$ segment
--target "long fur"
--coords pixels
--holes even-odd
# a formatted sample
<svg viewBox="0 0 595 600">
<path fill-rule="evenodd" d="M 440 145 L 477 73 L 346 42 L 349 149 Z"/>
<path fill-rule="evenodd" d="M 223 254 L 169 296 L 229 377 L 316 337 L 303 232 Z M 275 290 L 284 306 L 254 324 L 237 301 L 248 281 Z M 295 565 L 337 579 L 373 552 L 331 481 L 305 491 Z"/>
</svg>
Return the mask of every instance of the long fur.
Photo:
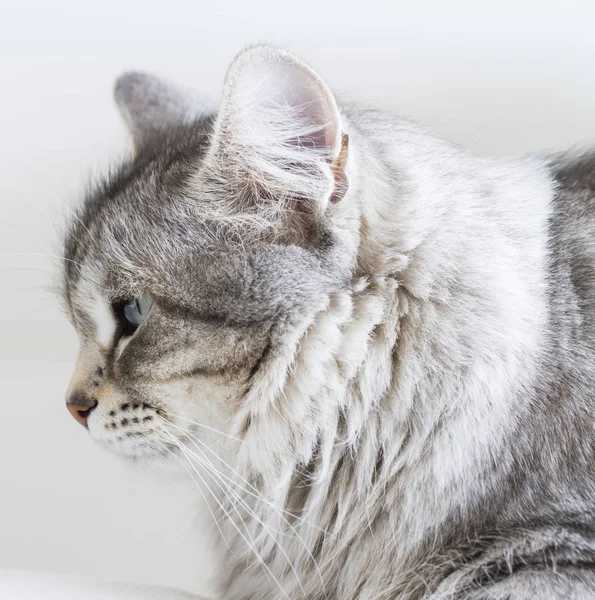
<svg viewBox="0 0 595 600">
<path fill-rule="evenodd" d="M 71 389 L 100 399 L 88 422 L 91 435 L 122 455 L 145 461 L 157 457 L 185 469 L 202 491 L 214 519 L 213 540 L 222 556 L 221 598 L 232 600 L 296 598 L 356 600 L 593 597 L 595 481 L 593 447 L 594 297 L 595 159 L 585 156 L 479 158 L 437 138 L 417 126 L 384 113 L 339 106 L 319 76 L 295 57 L 277 49 L 246 50 L 230 67 L 219 112 L 188 122 L 188 107 L 172 89 L 165 120 L 147 122 L 140 75 L 133 75 L 135 95 L 126 94 L 127 77 L 118 82 L 119 100 L 138 145 L 135 157 L 88 198 L 66 246 L 65 294 L 84 348 Z M 132 337 L 104 340 L 106 306 L 148 292 L 156 299 L 150 315 Z M 349 186 L 339 202 L 331 200 L 339 166 Z M 349 139 L 347 162 L 338 166 L 342 144 Z M 98 365 L 104 374 L 99 384 L 89 382 Z"/>
</svg>

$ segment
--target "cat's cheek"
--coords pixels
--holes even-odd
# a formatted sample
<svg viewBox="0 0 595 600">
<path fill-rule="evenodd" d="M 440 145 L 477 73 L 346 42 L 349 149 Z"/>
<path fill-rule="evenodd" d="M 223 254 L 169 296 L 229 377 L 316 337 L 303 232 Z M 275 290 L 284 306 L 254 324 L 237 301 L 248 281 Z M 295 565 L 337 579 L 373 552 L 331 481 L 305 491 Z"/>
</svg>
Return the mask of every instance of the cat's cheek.
<svg viewBox="0 0 595 600">
<path fill-rule="evenodd" d="M 234 415 L 234 409 L 239 397 L 243 392 L 243 386 L 225 375 L 196 375 L 191 378 L 185 378 L 181 380 L 161 383 L 152 386 L 152 394 L 158 398 L 164 417 L 160 434 L 173 441 L 182 444 L 185 449 L 196 451 L 195 444 L 206 444 L 211 448 L 218 445 L 222 439 L 222 435 L 216 432 L 227 432 Z"/>
<path fill-rule="evenodd" d="M 104 449 L 158 473 L 177 476 L 189 472 L 183 468 L 182 463 L 188 468 L 198 455 L 205 452 L 213 459 L 222 452 L 230 450 L 228 433 L 234 412 L 244 388 L 235 377 L 220 375 L 196 375 L 192 377 L 148 383 L 137 383 L 129 381 L 125 391 L 110 385 L 89 421 L 89 431 L 93 439 Z"/>
<path fill-rule="evenodd" d="M 244 388 L 227 376 L 216 376 L 198 375 L 178 382 L 162 383 L 153 387 L 153 393 L 158 396 L 166 417 L 160 432 L 161 441 L 166 438 L 169 452 L 167 457 L 173 473 L 179 473 L 182 465 L 182 476 L 190 480 L 195 468 L 204 468 L 205 461 L 216 468 L 221 468 L 220 459 L 233 463 L 236 453 L 236 442 L 229 434 L 238 397 Z"/>
<path fill-rule="evenodd" d="M 150 443 L 154 431 L 159 427 L 160 414 L 159 406 L 148 398 L 137 394 L 132 394 L 122 390 L 111 381 L 105 381 L 96 392 L 97 406 L 89 416 L 87 425 L 91 438 L 104 449 L 122 456 L 133 457 L 154 455 L 156 450 L 155 444 Z"/>
</svg>

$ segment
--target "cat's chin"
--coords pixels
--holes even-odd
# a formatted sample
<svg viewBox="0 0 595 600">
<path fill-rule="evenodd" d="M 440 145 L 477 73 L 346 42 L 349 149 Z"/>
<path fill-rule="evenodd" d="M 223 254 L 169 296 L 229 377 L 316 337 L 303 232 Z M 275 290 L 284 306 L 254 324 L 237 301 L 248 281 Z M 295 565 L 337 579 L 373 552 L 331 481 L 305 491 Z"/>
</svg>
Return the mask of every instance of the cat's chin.
<svg viewBox="0 0 595 600">
<path fill-rule="evenodd" d="M 134 448 L 107 443 L 101 440 L 95 442 L 105 451 L 121 460 L 126 465 L 136 469 L 163 477 L 176 480 L 187 479 L 189 475 L 188 468 L 175 458 L 173 451 L 163 451 L 150 448 Z"/>
</svg>

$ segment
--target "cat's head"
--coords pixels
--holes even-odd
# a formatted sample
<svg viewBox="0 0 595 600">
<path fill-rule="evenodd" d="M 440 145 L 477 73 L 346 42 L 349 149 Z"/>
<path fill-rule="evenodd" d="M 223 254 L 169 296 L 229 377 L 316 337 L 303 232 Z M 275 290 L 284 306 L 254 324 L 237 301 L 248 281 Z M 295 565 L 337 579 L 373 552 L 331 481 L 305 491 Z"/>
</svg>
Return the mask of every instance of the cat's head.
<svg viewBox="0 0 595 600">
<path fill-rule="evenodd" d="M 120 455 L 135 459 L 174 458 L 181 444 L 198 440 L 211 446 L 224 441 L 218 431 L 240 438 L 251 426 L 257 413 L 274 409 L 270 400 L 281 393 L 305 331 L 332 294 L 349 286 L 356 259 L 358 227 L 348 201 L 351 152 L 344 121 L 327 86 L 308 66 L 285 51 L 260 47 L 242 52 L 230 66 L 219 107 L 214 109 L 190 93 L 148 75 L 133 73 L 122 76 L 116 84 L 116 100 L 134 139 L 135 155 L 88 195 L 65 239 L 64 294 L 71 318 L 80 338 L 80 353 L 67 395 L 69 409 L 96 441 Z"/>
</svg>

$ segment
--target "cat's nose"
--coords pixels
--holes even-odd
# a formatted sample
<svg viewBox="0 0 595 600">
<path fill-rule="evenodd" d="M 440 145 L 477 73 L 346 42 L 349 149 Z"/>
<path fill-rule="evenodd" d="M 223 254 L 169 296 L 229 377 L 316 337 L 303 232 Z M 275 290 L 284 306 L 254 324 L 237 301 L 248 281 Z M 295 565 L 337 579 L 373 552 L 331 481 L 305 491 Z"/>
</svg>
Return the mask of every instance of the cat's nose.
<svg viewBox="0 0 595 600">
<path fill-rule="evenodd" d="M 67 400 L 67 407 L 70 412 L 76 421 L 85 427 L 87 427 L 89 417 L 91 413 L 96 407 L 98 403 L 96 399 L 81 392 L 73 392 Z"/>
</svg>

